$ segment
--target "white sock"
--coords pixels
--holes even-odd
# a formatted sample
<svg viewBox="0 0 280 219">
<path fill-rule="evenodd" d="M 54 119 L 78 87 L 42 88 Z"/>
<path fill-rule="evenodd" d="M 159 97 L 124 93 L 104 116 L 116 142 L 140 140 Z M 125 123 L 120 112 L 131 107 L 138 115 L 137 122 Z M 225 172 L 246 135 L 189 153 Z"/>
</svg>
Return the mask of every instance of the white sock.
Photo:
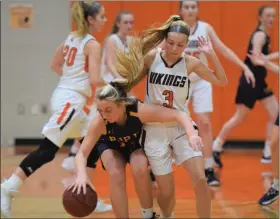
<svg viewBox="0 0 280 219">
<path fill-rule="evenodd" d="M 154 213 L 153 208 L 145 209 L 142 208 L 141 210 L 142 212 L 142 218 L 149 219 L 153 217 L 153 211 Z"/>
<path fill-rule="evenodd" d="M 279 191 L 279 179 L 274 178 L 273 181 L 272 188 L 274 188 L 274 189 Z"/>
<path fill-rule="evenodd" d="M 12 176 L 7 180 L 3 182 L 3 186 L 9 190 L 16 191 L 18 191 L 20 186 L 24 183 L 23 182 L 16 174 L 12 174 Z"/>
<path fill-rule="evenodd" d="M 223 146 L 224 142 L 222 139 L 218 138 L 216 138 L 213 143 L 213 148 L 212 146 L 213 151 L 220 152 L 224 151 L 223 150 Z"/>
<path fill-rule="evenodd" d="M 169 217 L 166 217 L 162 216 L 162 218 L 167 219 L 173 219 L 174 217 L 174 213 L 173 211 Z"/>
<path fill-rule="evenodd" d="M 71 147 L 70 152 L 73 154 L 77 154 L 78 150 L 78 148 L 76 144 L 73 144 Z"/>
<path fill-rule="evenodd" d="M 271 155 L 270 141 L 266 140 L 265 143 L 264 147 L 263 154 L 265 157 L 270 157 Z"/>
<path fill-rule="evenodd" d="M 205 169 L 213 168 L 214 164 L 214 160 L 213 157 L 208 157 L 204 159 L 205 163 Z"/>
</svg>

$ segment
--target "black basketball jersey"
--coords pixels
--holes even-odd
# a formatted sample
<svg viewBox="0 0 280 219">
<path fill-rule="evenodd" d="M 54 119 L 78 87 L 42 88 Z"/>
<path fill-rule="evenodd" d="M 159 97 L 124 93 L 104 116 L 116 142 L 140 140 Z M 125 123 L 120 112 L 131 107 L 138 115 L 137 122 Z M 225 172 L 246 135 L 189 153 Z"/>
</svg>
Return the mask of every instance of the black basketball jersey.
<svg viewBox="0 0 280 219">
<path fill-rule="evenodd" d="M 126 111 L 127 117 L 126 121 L 124 125 L 119 125 L 115 123 L 109 123 L 107 120 L 106 128 L 107 134 L 106 134 L 109 140 L 115 145 L 119 147 L 131 147 L 138 146 L 139 144 L 139 140 L 141 133 L 143 125 L 143 124 L 140 120 L 137 115 L 138 113 L 138 104 L 139 100 L 135 99 L 134 103 L 126 106 Z"/>
<path fill-rule="evenodd" d="M 265 78 L 267 74 L 267 71 L 265 67 L 261 66 L 255 66 L 252 62 L 249 57 L 246 56 L 245 61 L 245 63 L 254 74 L 256 78 Z M 262 48 L 262 52 L 265 56 L 266 55 L 270 53 L 270 37 L 264 32 L 266 35 L 265 42 Z M 247 53 L 251 54 L 251 51 L 253 48 L 252 40 L 255 33 L 260 31 L 263 32 L 260 28 L 257 28 L 252 34 L 250 38 L 249 47 L 248 45 Z"/>
</svg>

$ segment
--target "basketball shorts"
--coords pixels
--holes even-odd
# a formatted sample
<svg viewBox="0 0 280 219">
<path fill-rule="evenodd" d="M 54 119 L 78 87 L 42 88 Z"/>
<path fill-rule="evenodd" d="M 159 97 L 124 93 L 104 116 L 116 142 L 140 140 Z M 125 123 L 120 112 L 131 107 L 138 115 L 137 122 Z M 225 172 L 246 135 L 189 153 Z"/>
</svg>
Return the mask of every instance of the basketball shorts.
<svg viewBox="0 0 280 219">
<path fill-rule="evenodd" d="M 188 106 L 190 100 L 192 102 L 193 110 L 196 113 L 204 113 L 213 112 L 212 92 L 212 85 L 208 82 L 202 79 L 200 79 L 191 83 L 190 92 L 190 97 L 187 103 Z"/>
<path fill-rule="evenodd" d="M 118 142 L 114 143 L 112 142 L 105 136 L 102 140 L 97 143 L 96 147 L 101 158 L 101 162 L 102 160 L 101 154 L 105 151 L 109 149 L 118 151 L 122 156 L 127 164 L 128 163 L 130 162 L 130 158 L 132 153 L 137 150 L 141 150 L 143 149 L 139 143 L 137 143 L 134 145 L 127 145 L 123 147 L 122 148 Z M 103 162 L 102 164 L 103 168 L 105 169 Z"/>
<path fill-rule="evenodd" d="M 190 145 L 189 141 L 184 129 L 177 125 L 169 126 L 165 124 L 146 124 L 142 133 L 140 140 L 141 145 L 143 146 L 151 168 L 154 175 L 167 175 L 173 171 L 172 164 L 172 152 L 177 166 L 181 165 L 185 161 L 191 158 L 198 156 L 202 156 L 202 151 L 194 151 Z M 198 128 L 195 126 L 196 130 Z"/>
<path fill-rule="evenodd" d="M 86 97 L 81 94 L 71 90 L 67 89 L 60 88 L 56 88 L 51 98 L 51 107 L 52 115 L 48 121 L 43 128 L 42 134 L 60 148 L 68 138 L 80 138 L 85 136 L 86 134 L 88 123 L 88 117 L 83 108 L 86 102 Z"/>
<path fill-rule="evenodd" d="M 250 109 L 253 109 L 255 104 L 258 100 L 262 100 L 268 97 L 273 95 L 273 91 L 268 86 L 264 79 L 257 79 L 256 77 L 256 86 L 253 88 L 251 84 L 248 84 L 244 75 L 243 73 L 240 78 L 239 84 L 235 101 L 236 104 L 243 104 Z"/>
</svg>

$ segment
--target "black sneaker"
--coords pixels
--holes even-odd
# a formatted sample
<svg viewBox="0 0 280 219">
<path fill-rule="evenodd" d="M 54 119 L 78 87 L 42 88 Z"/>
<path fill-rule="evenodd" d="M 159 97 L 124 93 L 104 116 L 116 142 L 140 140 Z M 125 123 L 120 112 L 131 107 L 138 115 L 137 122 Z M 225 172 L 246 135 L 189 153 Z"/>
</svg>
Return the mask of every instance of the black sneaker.
<svg viewBox="0 0 280 219">
<path fill-rule="evenodd" d="M 223 166 L 223 164 L 221 160 L 221 153 L 219 152 L 213 151 L 213 154 L 212 152 L 214 160 L 218 168 L 222 168 Z"/>
<path fill-rule="evenodd" d="M 159 218 L 160 215 L 157 215 L 156 212 L 153 212 L 153 215 L 151 219 L 154 219 Z"/>
<path fill-rule="evenodd" d="M 279 196 L 279 191 L 275 189 L 272 187 L 267 191 L 269 192 L 265 193 L 259 201 L 259 204 L 264 206 L 269 205 L 275 201 Z"/>
<path fill-rule="evenodd" d="M 207 182 L 209 186 L 220 186 L 220 183 L 215 174 L 214 170 L 211 168 L 207 168 L 209 169 L 205 169 L 205 175 L 207 179 Z"/>
</svg>

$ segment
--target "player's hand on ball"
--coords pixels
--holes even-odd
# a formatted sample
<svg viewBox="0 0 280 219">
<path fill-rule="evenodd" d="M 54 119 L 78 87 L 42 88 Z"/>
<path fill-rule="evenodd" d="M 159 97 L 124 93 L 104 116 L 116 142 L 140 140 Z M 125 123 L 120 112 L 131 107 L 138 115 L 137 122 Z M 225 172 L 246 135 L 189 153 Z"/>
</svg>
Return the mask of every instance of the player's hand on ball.
<svg viewBox="0 0 280 219">
<path fill-rule="evenodd" d="M 95 190 L 95 189 L 91 183 L 88 177 L 89 176 L 81 176 L 83 175 L 79 176 L 79 174 L 76 179 L 68 188 L 68 190 L 71 190 L 72 188 L 72 192 L 77 192 L 77 194 L 81 194 L 80 193 L 82 189 L 83 194 L 86 194 L 86 186 L 87 184 L 92 187 L 93 190 Z"/>
<path fill-rule="evenodd" d="M 203 145 L 202 141 L 200 137 L 196 135 L 194 135 L 189 138 L 189 139 L 191 147 L 196 151 L 201 151 L 203 147 Z"/>
</svg>

